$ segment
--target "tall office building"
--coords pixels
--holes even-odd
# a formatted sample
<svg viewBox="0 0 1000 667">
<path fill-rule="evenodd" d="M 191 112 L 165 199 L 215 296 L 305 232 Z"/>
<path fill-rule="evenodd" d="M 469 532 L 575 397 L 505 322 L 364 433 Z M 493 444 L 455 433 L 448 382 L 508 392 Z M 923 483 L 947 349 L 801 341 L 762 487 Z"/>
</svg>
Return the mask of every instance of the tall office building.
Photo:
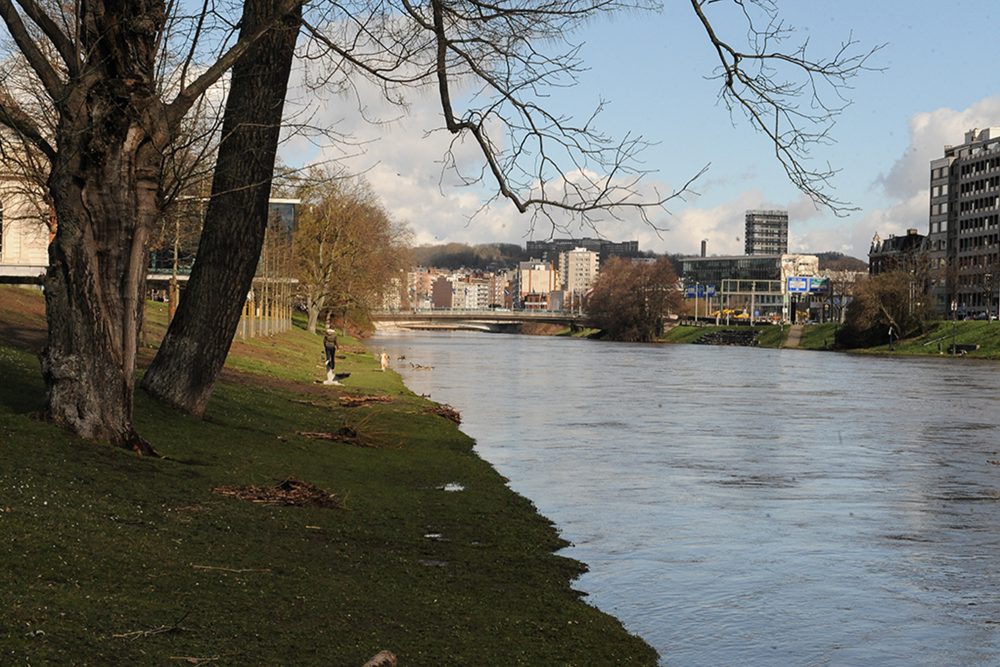
<svg viewBox="0 0 1000 667">
<path fill-rule="evenodd" d="M 778 255 L 787 253 L 788 245 L 788 211 L 770 210 L 748 210 L 745 216 L 745 255 Z"/>
<path fill-rule="evenodd" d="M 930 196 L 928 254 L 932 270 L 930 290 L 939 311 L 946 312 L 954 308 L 960 316 L 990 312 L 996 315 L 1000 282 L 1000 126 L 966 131 L 963 145 L 944 147 L 944 156 L 930 162 Z"/>
</svg>

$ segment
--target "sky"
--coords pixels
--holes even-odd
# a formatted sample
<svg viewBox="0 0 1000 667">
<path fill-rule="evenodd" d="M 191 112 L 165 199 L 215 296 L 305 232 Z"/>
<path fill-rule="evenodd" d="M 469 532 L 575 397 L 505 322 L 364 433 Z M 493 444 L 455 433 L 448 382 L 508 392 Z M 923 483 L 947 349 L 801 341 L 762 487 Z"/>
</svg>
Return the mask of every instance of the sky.
<svg viewBox="0 0 1000 667">
<path fill-rule="evenodd" d="M 830 54 L 851 37 L 863 48 L 883 45 L 869 64 L 880 71 L 862 72 L 846 93 L 851 102 L 832 131 L 835 143 L 812 150 L 815 165 L 836 168 L 833 195 L 857 208 L 842 218 L 816 206 L 789 183 L 767 140 L 739 116 L 731 116 L 718 99 L 718 83 L 708 79 L 717 61 L 687 0 L 665 0 L 661 12 L 634 12 L 592 20 L 569 39 L 582 45 L 580 54 L 587 69 L 574 87 L 555 91 L 547 101 L 553 109 L 585 119 L 601 100 L 608 100 L 597 127 L 612 136 L 640 135 L 654 143 L 642 156 L 648 186 L 668 192 L 678 188 L 707 164 L 709 170 L 692 185 L 697 195 L 674 201 L 651 217 L 658 231 L 635 216 L 567 230 L 574 235 L 638 241 L 642 250 L 696 255 L 704 238 L 710 255 L 741 254 L 745 210 L 761 208 L 789 210 L 789 251 L 794 252 L 836 251 L 865 259 L 873 235 L 904 234 L 909 227 L 927 233 L 929 161 L 942 156 L 944 144 L 960 144 L 967 129 L 1000 126 L 1000 82 L 996 75 L 1000 44 L 995 33 L 1000 7 L 994 0 L 909 0 L 777 1 L 780 16 L 817 55 Z M 392 216 L 412 228 L 416 244 L 502 242 L 524 244 L 525 240 L 567 236 L 502 203 L 481 210 L 490 193 L 483 188 L 462 187 L 441 170 L 448 141 L 434 90 L 409 96 L 406 109 L 383 104 L 376 91 L 360 87 L 357 96 L 331 94 L 320 96 L 297 85 L 298 72 L 291 85 L 293 108 L 309 106 L 313 124 L 326 126 L 352 138 L 350 145 L 289 140 L 282 148 L 281 159 L 294 165 L 331 159 L 352 173 L 363 173 Z M 710 16 L 725 40 L 740 44 L 744 31 L 730 3 L 709 4 Z M 482 163 L 471 146 L 458 149 L 458 159 L 469 166 Z"/>
</svg>

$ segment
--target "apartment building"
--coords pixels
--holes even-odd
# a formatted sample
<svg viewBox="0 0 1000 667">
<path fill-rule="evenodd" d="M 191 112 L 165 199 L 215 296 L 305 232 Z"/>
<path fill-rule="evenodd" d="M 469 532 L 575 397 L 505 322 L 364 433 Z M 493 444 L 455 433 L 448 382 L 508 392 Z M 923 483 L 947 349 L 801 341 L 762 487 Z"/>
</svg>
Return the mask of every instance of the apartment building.
<svg viewBox="0 0 1000 667">
<path fill-rule="evenodd" d="M 930 162 L 929 232 L 927 237 L 928 257 L 932 266 L 931 293 L 940 312 L 954 311 L 959 316 L 997 313 L 1000 282 L 1000 126 L 966 131 L 962 145 L 944 147 L 944 156 Z"/>
<path fill-rule="evenodd" d="M 745 255 L 779 255 L 788 253 L 788 211 L 772 210 L 748 210 L 745 214 Z"/>
<path fill-rule="evenodd" d="M 580 247 L 559 254 L 559 268 L 562 286 L 566 293 L 580 297 L 586 294 L 592 287 L 597 278 L 599 267 L 599 256 L 597 252 Z"/>
</svg>

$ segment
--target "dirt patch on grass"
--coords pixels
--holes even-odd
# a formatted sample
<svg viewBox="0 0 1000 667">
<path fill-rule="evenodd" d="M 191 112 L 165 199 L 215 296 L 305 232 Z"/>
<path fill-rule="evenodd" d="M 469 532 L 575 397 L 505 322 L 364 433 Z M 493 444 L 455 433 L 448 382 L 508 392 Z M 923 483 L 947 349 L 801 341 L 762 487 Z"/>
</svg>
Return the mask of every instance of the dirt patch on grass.
<svg viewBox="0 0 1000 667">
<path fill-rule="evenodd" d="M 211 489 L 214 493 L 254 503 L 275 506 L 303 506 L 342 509 L 343 504 L 336 495 L 322 489 L 310 483 L 294 478 L 288 478 L 272 486 L 259 486 L 255 485 L 241 486 L 222 486 Z"/>
</svg>

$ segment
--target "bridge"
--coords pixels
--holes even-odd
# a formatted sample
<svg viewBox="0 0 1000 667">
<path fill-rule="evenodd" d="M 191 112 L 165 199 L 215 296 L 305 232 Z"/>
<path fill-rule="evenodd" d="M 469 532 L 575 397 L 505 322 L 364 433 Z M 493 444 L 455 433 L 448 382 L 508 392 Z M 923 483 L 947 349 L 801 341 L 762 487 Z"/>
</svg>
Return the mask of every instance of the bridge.
<svg viewBox="0 0 1000 667">
<path fill-rule="evenodd" d="M 555 324 L 574 328 L 588 326 L 589 318 L 584 314 L 561 311 L 487 310 L 442 309 L 437 310 L 389 311 L 377 311 L 372 313 L 371 317 L 377 328 L 382 330 L 395 328 L 429 330 L 453 330 L 458 329 L 497 332 L 515 332 L 526 323 Z"/>
</svg>

